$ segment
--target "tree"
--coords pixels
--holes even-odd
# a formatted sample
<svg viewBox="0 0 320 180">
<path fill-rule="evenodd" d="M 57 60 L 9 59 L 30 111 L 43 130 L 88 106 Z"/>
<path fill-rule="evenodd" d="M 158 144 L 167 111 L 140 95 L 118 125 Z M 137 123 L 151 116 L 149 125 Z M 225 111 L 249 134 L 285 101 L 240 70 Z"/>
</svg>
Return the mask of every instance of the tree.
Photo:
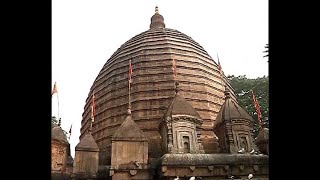
<svg viewBox="0 0 320 180">
<path fill-rule="evenodd" d="M 232 87 L 234 88 L 234 92 L 237 98 L 239 105 L 244 108 L 255 121 L 254 131 L 255 137 L 258 135 L 260 125 L 259 124 L 257 113 L 254 104 L 251 90 L 253 89 L 254 92 L 257 98 L 260 105 L 262 117 L 262 123 L 263 127 L 269 127 L 269 78 L 265 76 L 256 78 L 257 79 L 248 79 L 245 75 L 236 77 L 232 75 L 227 77 L 228 78 L 230 82 Z"/>
</svg>

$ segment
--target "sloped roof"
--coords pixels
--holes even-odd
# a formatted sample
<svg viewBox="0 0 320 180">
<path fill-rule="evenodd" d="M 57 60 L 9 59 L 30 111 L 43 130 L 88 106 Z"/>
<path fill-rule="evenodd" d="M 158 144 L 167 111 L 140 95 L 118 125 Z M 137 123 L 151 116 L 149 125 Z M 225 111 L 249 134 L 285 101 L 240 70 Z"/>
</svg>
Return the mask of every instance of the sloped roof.
<svg viewBox="0 0 320 180">
<path fill-rule="evenodd" d="M 99 151 L 99 148 L 94 139 L 92 135 L 90 134 L 92 133 L 87 133 L 84 137 L 78 144 L 75 148 L 77 151 Z"/>
<path fill-rule="evenodd" d="M 268 142 L 269 140 L 269 129 L 267 128 L 262 128 L 259 133 L 256 139 L 256 141 L 257 143 L 262 142 Z"/>
<path fill-rule="evenodd" d="M 225 94 L 226 98 L 224 103 L 221 108 L 217 116 L 216 121 L 216 125 L 221 123 L 226 120 L 237 119 L 246 119 L 252 121 L 254 121 L 252 117 L 247 113 L 247 111 L 242 108 L 236 101 L 231 98 L 230 93 L 228 89 L 226 89 Z"/>
<path fill-rule="evenodd" d="M 52 140 L 56 140 L 66 144 L 70 144 L 69 143 L 65 134 L 61 128 L 60 126 L 55 126 L 57 127 L 53 127 L 51 130 L 51 138 Z"/>
<path fill-rule="evenodd" d="M 140 128 L 134 121 L 132 118 L 131 114 L 129 114 L 126 118 L 125 120 L 117 130 L 114 135 L 113 134 L 112 140 L 135 140 L 142 141 L 146 140 L 146 138 L 143 133 L 143 132 Z"/>
<path fill-rule="evenodd" d="M 172 102 L 168 108 L 166 113 L 166 117 L 170 117 L 173 115 L 187 115 L 196 117 L 199 119 L 201 119 L 200 115 L 198 113 L 192 106 L 192 105 L 181 96 L 177 93 Z"/>
</svg>

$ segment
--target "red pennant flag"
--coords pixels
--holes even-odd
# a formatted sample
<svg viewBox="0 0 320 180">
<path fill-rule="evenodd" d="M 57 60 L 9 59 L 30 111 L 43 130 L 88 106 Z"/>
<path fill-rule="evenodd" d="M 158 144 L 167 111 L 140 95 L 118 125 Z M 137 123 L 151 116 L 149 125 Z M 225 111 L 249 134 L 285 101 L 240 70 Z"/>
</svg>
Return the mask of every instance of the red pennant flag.
<svg viewBox="0 0 320 180">
<path fill-rule="evenodd" d="M 95 108 L 95 100 L 94 91 L 93 94 L 92 99 L 91 112 L 91 116 L 92 122 L 94 122 Z"/>
<path fill-rule="evenodd" d="M 56 82 L 55 82 L 52 93 L 52 95 L 56 93 L 58 93 L 57 88 Z"/>
<path fill-rule="evenodd" d="M 177 60 L 173 59 L 173 67 L 172 68 L 175 80 L 177 77 L 177 72 L 176 65 L 176 61 Z"/>
<path fill-rule="evenodd" d="M 262 116 L 259 103 L 255 95 L 253 90 L 252 89 L 252 93 L 254 104 L 256 109 L 257 115 L 258 113 L 258 118 L 261 129 L 262 127 Z"/>
<path fill-rule="evenodd" d="M 132 67 L 131 60 L 129 60 L 129 83 L 133 82 L 132 81 Z"/>
</svg>

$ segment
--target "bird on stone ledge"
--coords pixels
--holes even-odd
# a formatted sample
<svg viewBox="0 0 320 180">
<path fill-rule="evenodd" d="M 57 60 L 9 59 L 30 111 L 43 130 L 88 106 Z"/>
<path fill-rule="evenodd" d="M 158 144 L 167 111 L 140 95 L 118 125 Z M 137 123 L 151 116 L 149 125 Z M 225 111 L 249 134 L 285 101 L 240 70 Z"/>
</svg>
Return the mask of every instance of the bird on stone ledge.
<svg viewBox="0 0 320 180">
<path fill-rule="evenodd" d="M 252 173 L 251 175 L 250 173 L 248 176 L 248 179 L 252 179 L 253 177 Z"/>
<path fill-rule="evenodd" d="M 179 176 L 178 176 L 173 180 L 179 180 Z"/>
<path fill-rule="evenodd" d="M 190 180 L 195 180 L 195 177 L 194 176 L 189 179 Z"/>
<path fill-rule="evenodd" d="M 245 153 L 245 150 L 246 149 L 242 148 L 237 152 L 240 153 Z"/>
</svg>

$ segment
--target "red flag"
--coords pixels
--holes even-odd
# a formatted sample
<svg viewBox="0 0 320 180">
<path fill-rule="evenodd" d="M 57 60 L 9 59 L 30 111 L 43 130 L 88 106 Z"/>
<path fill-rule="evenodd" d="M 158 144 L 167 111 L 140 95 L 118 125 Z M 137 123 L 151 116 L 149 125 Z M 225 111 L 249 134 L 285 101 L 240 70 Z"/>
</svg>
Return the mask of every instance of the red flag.
<svg viewBox="0 0 320 180">
<path fill-rule="evenodd" d="M 129 83 L 133 82 L 132 81 L 132 67 L 131 60 L 129 60 Z"/>
<path fill-rule="evenodd" d="M 256 109 L 257 115 L 258 113 L 258 118 L 260 125 L 261 128 L 262 126 L 262 116 L 259 103 L 255 95 L 253 90 L 252 89 L 252 93 L 254 104 Z"/>
<path fill-rule="evenodd" d="M 176 64 L 176 60 L 173 59 L 173 67 L 172 68 L 175 80 L 177 77 L 177 73 Z"/>
<path fill-rule="evenodd" d="M 91 112 L 91 116 L 92 122 L 94 122 L 95 108 L 95 100 L 94 91 L 93 94 L 92 99 Z"/>
<path fill-rule="evenodd" d="M 58 93 L 57 88 L 56 82 L 55 82 L 52 93 L 52 96 L 54 93 Z"/>
</svg>

